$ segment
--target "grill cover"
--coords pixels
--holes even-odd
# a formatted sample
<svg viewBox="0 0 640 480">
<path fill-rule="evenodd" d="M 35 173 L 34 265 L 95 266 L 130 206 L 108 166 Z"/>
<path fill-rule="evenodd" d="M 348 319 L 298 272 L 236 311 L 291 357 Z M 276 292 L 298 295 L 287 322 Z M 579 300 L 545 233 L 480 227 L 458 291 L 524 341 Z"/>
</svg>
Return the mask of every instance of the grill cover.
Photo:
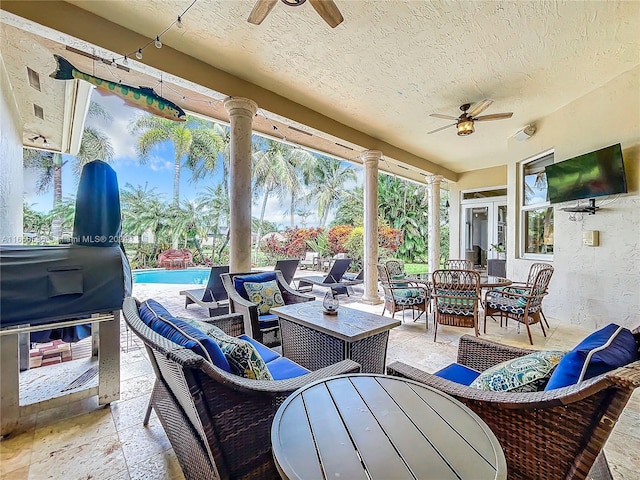
<svg viewBox="0 0 640 480">
<path fill-rule="evenodd" d="M 125 286 L 124 265 L 128 269 L 128 264 L 119 246 L 98 248 L 72 245 L 56 246 L 27 247 L 21 246 L 0 246 L 0 327 L 4 327 L 26 324 L 36 325 L 78 318 L 94 313 L 120 310 L 125 294 Z"/>
</svg>

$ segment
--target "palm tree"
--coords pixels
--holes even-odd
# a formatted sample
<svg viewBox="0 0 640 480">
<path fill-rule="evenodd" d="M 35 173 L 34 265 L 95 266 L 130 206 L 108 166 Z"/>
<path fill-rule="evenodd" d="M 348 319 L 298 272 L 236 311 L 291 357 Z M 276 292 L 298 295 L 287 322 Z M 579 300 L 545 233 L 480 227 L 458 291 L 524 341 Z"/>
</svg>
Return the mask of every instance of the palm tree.
<svg viewBox="0 0 640 480">
<path fill-rule="evenodd" d="M 147 185 L 134 187 L 128 182 L 121 191 L 123 223 L 123 233 L 138 236 L 138 246 L 135 259 L 146 266 L 146 261 L 142 246 L 142 235 L 149 230 L 153 235 L 153 249 L 150 255 L 151 259 L 156 258 L 159 242 L 166 229 L 167 223 L 167 207 L 163 200 L 161 195 L 156 193 L 154 188 L 149 189 Z"/>
<path fill-rule="evenodd" d="M 318 206 L 318 214 L 321 218 L 320 223 L 320 227 L 324 228 L 330 211 L 337 203 L 345 198 L 345 191 L 344 186 L 347 181 L 356 181 L 355 169 L 341 162 L 323 157 L 317 159 L 314 171 L 313 183 L 310 192 L 307 196 L 307 200 L 317 202 Z"/>
<path fill-rule="evenodd" d="M 67 162 L 63 160 L 61 154 L 48 151 L 29 149 L 23 149 L 23 161 L 24 167 L 38 170 L 39 174 L 36 183 L 36 188 L 38 193 L 47 193 L 53 184 L 53 201 L 52 210 L 55 210 L 62 202 L 62 168 Z M 62 231 L 62 219 L 58 216 L 54 216 L 52 220 L 51 232 L 54 239 L 60 238 Z"/>
<path fill-rule="evenodd" d="M 214 239 L 213 250 L 213 262 L 220 263 L 223 252 L 229 242 L 230 234 L 229 230 L 230 216 L 230 207 L 229 196 L 227 192 L 227 181 L 223 182 L 214 187 L 210 186 L 205 189 L 205 192 L 199 194 L 196 199 L 197 203 L 197 207 L 203 220 L 207 227 L 207 235 L 212 234 Z M 225 237 L 216 253 L 216 244 L 215 239 L 223 235 Z"/>
<path fill-rule="evenodd" d="M 153 149 L 165 142 L 171 142 L 174 150 L 173 206 L 179 206 L 180 198 L 180 176 L 183 161 L 194 172 L 209 171 L 214 169 L 218 160 L 218 155 L 223 149 L 223 140 L 215 131 L 208 122 L 189 116 L 186 123 L 182 123 L 145 114 L 134 121 L 131 127 L 131 133 L 138 136 L 137 149 L 141 164 L 147 162 Z"/>
<path fill-rule="evenodd" d="M 310 161 L 313 156 L 303 149 L 295 148 L 281 142 L 269 139 L 264 139 L 257 144 L 257 150 L 252 153 L 254 182 L 254 193 L 263 192 L 263 198 L 257 233 L 257 240 L 255 248 L 255 255 L 257 256 L 267 202 L 269 197 L 275 193 L 281 201 L 289 192 L 293 203 L 301 187 L 300 177 L 297 167 Z M 293 217 L 294 206 L 292 204 L 291 215 Z"/>
<path fill-rule="evenodd" d="M 95 127 L 85 126 L 78 154 L 76 156 L 76 160 L 73 164 L 74 175 L 79 176 L 84 165 L 94 160 L 99 159 L 108 162 L 114 157 L 114 150 L 109 138 L 101 131 Z M 112 116 L 99 104 L 92 101 L 89 106 L 87 117 L 91 119 L 101 119 L 108 122 L 112 122 Z"/>
</svg>

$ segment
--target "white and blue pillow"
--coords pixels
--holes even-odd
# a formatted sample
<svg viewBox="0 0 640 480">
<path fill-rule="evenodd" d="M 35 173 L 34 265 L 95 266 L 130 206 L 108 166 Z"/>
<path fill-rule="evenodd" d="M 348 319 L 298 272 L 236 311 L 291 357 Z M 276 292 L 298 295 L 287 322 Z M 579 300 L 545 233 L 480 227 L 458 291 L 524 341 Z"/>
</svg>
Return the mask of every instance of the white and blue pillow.
<svg viewBox="0 0 640 480">
<path fill-rule="evenodd" d="M 632 333 L 627 329 L 612 323 L 588 336 L 562 359 L 550 378 L 545 390 L 560 388 L 574 384 L 636 361 L 638 356 L 636 344 Z"/>
</svg>

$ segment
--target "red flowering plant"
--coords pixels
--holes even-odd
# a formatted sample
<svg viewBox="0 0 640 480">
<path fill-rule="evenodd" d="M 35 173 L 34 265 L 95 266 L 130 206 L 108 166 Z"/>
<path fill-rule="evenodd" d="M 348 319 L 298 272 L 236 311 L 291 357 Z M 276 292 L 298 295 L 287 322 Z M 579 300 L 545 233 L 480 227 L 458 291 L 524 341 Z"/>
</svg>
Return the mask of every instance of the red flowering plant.
<svg viewBox="0 0 640 480">
<path fill-rule="evenodd" d="M 327 233 L 331 254 L 335 255 L 339 253 L 347 253 L 346 244 L 348 239 L 354 227 L 350 225 L 339 225 L 330 228 Z"/>
</svg>

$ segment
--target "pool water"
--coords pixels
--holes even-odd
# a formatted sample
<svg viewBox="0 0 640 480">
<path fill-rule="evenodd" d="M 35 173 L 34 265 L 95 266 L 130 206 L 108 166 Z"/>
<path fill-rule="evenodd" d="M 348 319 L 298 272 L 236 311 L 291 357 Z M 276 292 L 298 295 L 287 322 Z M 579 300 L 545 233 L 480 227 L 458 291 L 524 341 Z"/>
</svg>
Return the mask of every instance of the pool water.
<svg viewBox="0 0 640 480">
<path fill-rule="evenodd" d="M 166 270 L 162 269 L 146 270 L 136 270 L 132 271 L 133 283 L 152 283 L 175 284 L 194 284 L 205 285 L 208 281 L 211 269 L 209 268 L 191 268 L 182 270 Z"/>
</svg>

